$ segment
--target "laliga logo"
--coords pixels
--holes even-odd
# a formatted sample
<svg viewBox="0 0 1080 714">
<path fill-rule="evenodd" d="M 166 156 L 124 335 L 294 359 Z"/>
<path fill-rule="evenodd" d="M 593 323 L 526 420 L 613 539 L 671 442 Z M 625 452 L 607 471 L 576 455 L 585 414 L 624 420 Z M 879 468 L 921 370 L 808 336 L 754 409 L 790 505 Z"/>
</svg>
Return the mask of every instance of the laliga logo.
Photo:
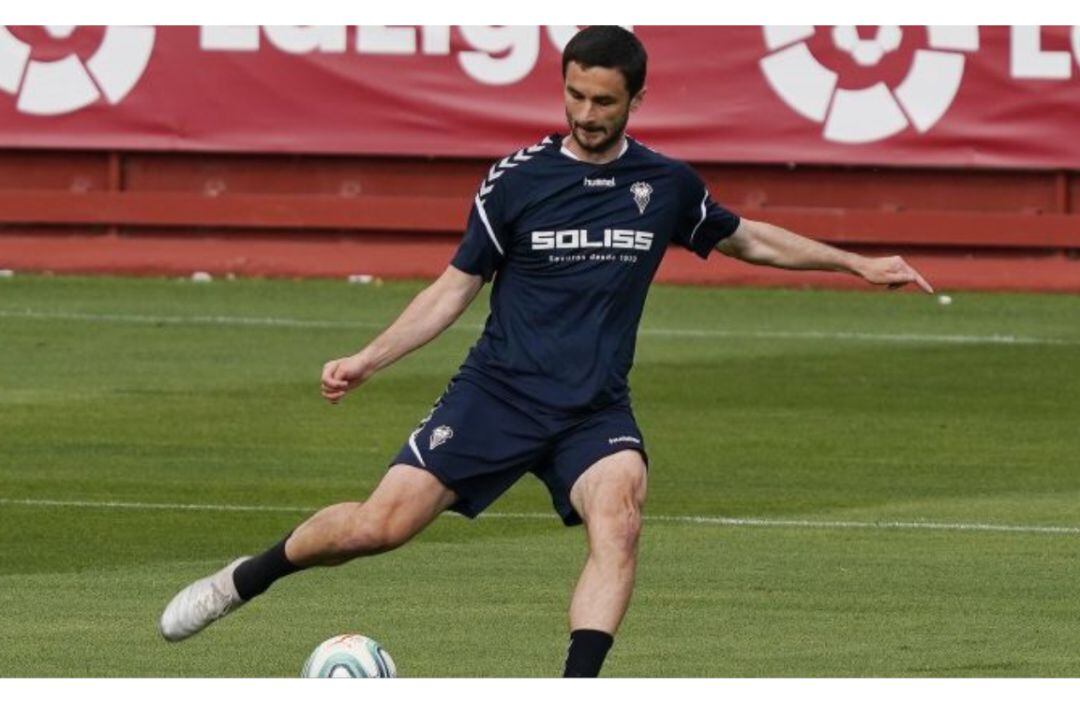
<svg viewBox="0 0 1080 714">
<path fill-rule="evenodd" d="M 820 63 L 810 51 L 806 41 L 816 34 L 813 26 L 765 26 L 763 35 L 770 54 L 759 62 L 769 84 L 785 103 L 802 116 L 824 125 L 823 136 L 829 141 L 852 144 L 874 142 L 894 135 L 912 125 L 921 133 L 926 132 L 940 120 L 952 103 L 959 89 L 965 62 L 963 53 L 979 49 L 978 27 L 972 26 L 928 26 L 927 31 L 929 49 L 917 49 L 907 73 L 897 86 L 891 87 L 882 81 L 861 89 L 838 88 L 838 74 Z M 873 39 L 862 39 L 854 26 L 836 26 L 832 32 L 833 45 L 851 55 L 858 67 L 872 67 L 901 46 L 902 30 L 896 26 L 881 26 Z"/>
<path fill-rule="evenodd" d="M 70 113 L 92 105 L 103 97 L 111 104 L 117 104 L 127 96 L 141 77 L 148 63 L 154 45 L 155 29 L 147 26 L 107 26 L 102 43 L 84 64 L 76 54 L 70 54 L 56 61 L 31 60 L 32 48 L 0 25 L 0 90 L 17 96 L 16 110 L 26 114 L 50 116 Z M 45 31 L 54 39 L 66 39 L 74 33 L 75 26 L 47 26 Z"/>
</svg>

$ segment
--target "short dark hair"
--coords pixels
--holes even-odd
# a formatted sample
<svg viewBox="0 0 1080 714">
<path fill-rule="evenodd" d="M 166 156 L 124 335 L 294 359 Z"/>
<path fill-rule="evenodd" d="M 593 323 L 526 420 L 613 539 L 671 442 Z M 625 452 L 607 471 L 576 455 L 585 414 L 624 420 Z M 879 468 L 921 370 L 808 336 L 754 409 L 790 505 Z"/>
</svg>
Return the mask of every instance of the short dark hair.
<svg viewBox="0 0 1080 714">
<path fill-rule="evenodd" d="M 619 26 L 590 26 L 580 31 L 573 37 L 564 50 L 562 58 L 562 72 L 565 79 L 569 62 L 575 62 L 584 68 L 600 67 L 618 70 L 623 75 L 627 89 L 631 97 L 635 96 L 645 84 L 647 64 L 647 54 L 643 45 L 633 33 Z"/>
</svg>

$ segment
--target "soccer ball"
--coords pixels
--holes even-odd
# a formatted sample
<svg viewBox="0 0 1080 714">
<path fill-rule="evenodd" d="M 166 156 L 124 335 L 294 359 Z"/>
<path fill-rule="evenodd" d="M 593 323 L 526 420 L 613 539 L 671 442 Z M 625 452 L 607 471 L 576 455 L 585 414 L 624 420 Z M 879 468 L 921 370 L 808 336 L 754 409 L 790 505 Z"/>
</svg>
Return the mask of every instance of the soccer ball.
<svg viewBox="0 0 1080 714">
<path fill-rule="evenodd" d="M 319 644 L 309 657 L 302 670 L 301 677 L 306 678 L 391 678 L 397 675 L 395 663 L 389 654 L 375 641 L 359 634 L 346 634 L 333 637 Z"/>
</svg>

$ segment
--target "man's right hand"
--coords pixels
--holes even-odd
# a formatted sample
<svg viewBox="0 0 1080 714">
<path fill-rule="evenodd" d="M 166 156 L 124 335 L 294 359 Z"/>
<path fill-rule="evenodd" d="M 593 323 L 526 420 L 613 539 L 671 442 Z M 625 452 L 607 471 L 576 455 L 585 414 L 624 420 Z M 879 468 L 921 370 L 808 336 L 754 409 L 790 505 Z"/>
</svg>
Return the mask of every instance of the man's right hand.
<svg viewBox="0 0 1080 714">
<path fill-rule="evenodd" d="M 480 290 L 484 282 L 481 276 L 466 273 L 450 265 L 439 278 L 416 296 L 392 325 L 362 350 L 354 355 L 327 362 L 323 369 L 321 381 L 321 394 L 334 405 L 349 391 L 361 385 L 377 371 L 387 367 L 401 357 L 427 343 L 444 330 L 458 318 Z"/>
<path fill-rule="evenodd" d="M 321 385 L 321 395 L 332 404 L 336 404 L 349 391 L 357 387 L 365 381 L 370 374 L 364 361 L 360 359 L 360 353 L 352 356 L 329 361 L 325 364 L 322 372 Z"/>
</svg>

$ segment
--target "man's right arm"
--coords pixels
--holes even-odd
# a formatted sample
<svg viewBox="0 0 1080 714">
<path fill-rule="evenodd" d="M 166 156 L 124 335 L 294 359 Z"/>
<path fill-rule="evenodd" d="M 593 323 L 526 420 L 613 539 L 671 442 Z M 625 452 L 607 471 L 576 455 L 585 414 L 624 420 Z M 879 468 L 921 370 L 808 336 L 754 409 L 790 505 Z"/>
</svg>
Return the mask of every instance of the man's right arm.
<svg viewBox="0 0 1080 714">
<path fill-rule="evenodd" d="M 323 368 L 321 384 L 322 395 L 332 403 L 336 403 L 350 390 L 360 385 L 378 371 L 432 340 L 454 322 L 461 315 L 483 286 L 483 277 L 464 272 L 450 265 L 439 278 L 416 296 L 396 320 L 382 333 L 361 351 L 353 355 L 328 362 Z"/>
</svg>

